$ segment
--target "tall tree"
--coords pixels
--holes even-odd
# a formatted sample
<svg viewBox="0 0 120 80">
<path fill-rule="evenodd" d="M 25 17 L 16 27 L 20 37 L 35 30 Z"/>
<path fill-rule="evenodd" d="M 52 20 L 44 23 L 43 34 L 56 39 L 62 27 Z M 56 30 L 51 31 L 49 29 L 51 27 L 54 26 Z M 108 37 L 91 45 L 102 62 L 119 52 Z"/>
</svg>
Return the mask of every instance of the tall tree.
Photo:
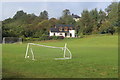
<svg viewBox="0 0 120 80">
<path fill-rule="evenodd" d="M 14 16 L 13 18 L 15 19 L 19 18 L 23 16 L 26 16 L 28 14 L 26 13 L 22 10 L 19 11 L 17 11 L 17 12 Z"/>
<path fill-rule="evenodd" d="M 45 9 L 43 12 L 41 12 L 39 16 L 40 18 L 46 20 L 44 19 L 48 19 L 48 13 Z"/>
<path fill-rule="evenodd" d="M 65 9 L 64 11 L 63 9 L 63 17 L 70 15 L 70 10 L 69 9 Z"/>
<path fill-rule="evenodd" d="M 83 10 L 82 14 L 80 15 L 82 15 L 81 18 L 80 22 L 82 27 L 81 28 L 81 33 L 86 34 L 91 34 L 92 30 L 92 26 L 91 22 L 92 24 L 90 14 L 91 13 L 87 10 Z"/>
<path fill-rule="evenodd" d="M 96 8 L 90 11 L 90 15 L 92 23 L 91 23 L 93 28 L 93 32 L 96 33 L 98 29 L 98 26 L 99 14 Z"/>
<path fill-rule="evenodd" d="M 98 27 L 97 31 L 98 30 L 100 30 L 100 28 L 105 21 L 106 19 L 106 13 L 100 9 L 99 14 Z"/>
<path fill-rule="evenodd" d="M 105 9 L 108 15 L 108 20 L 110 23 L 109 29 L 114 31 L 116 28 L 116 31 L 119 25 L 118 14 L 118 4 L 120 3 L 116 2 L 113 2 Z"/>
<path fill-rule="evenodd" d="M 75 24 L 75 22 L 71 14 L 70 15 L 70 10 L 66 9 L 62 11 L 64 12 L 63 13 L 62 17 L 60 17 L 59 23 L 64 24 Z"/>
</svg>

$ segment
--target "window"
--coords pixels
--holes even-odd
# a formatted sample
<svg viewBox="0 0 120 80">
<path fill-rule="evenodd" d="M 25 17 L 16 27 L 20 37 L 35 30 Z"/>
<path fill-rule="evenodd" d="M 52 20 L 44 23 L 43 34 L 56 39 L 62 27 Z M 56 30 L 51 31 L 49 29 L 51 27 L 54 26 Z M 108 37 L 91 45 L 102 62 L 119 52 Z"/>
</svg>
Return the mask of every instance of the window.
<svg viewBox="0 0 120 80">
<path fill-rule="evenodd" d="M 68 27 L 66 27 L 65 26 L 64 31 L 68 31 Z"/>
<path fill-rule="evenodd" d="M 59 31 L 62 31 L 62 27 L 61 28 L 60 26 Z"/>
</svg>

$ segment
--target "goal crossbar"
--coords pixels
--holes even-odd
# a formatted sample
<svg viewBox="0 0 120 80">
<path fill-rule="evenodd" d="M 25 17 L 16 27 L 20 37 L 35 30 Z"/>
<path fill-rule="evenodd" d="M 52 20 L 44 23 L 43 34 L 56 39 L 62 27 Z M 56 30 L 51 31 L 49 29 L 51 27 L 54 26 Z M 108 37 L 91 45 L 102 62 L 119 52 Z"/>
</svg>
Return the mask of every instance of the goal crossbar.
<svg viewBox="0 0 120 80">
<path fill-rule="evenodd" d="M 37 44 L 32 43 L 28 43 L 28 44 L 33 45 L 42 46 L 43 47 L 54 48 L 58 48 L 62 49 L 64 47 L 59 47 L 49 46 Z"/>
<path fill-rule="evenodd" d="M 71 51 L 67 48 L 67 46 L 66 42 L 64 47 L 61 47 L 49 46 L 38 44 L 32 43 L 28 43 L 27 46 L 25 57 L 25 58 L 29 58 L 28 53 L 29 49 L 30 48 L 31 51 L 32 56 L 32 60 L 35 60 L 35 58 L 32 48 L 31 49 L 30 46 L 30 45 L 41 46 L 41 47 L 54 48 L 62 49 L 64 52 L 63 58 L 55 58 L 55 60 L 60 60 L 71 59 L 72 57 Z M 69 55 L 69 57 L 66 57 L 66 51 L 68 51 Z"/>
</svg>

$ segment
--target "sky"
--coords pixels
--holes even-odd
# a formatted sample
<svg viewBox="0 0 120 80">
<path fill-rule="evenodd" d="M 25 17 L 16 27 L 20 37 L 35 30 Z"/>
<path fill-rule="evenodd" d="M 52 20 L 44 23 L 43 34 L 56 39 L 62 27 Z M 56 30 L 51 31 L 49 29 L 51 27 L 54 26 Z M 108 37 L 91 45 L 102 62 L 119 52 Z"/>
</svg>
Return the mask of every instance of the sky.
<svg viewBox="0 0 120 80">
<path fill-rule="evenodd" d="M 106 7 L 107 9 L 107 6 L 111 4 L 111 2 L 2 2 L 2 6 L 0 6 L 0 8 L 3 10 L 0 10 L 0 13 L 2 13 L 2 18 L 0 18 L 0 20 L 2 20 L 6 19 L 10 17 L 12 18 L 16 13 L 17 11 L 22 10 L 27 13 L 29 14 L 33 13 L 38 16 L 40 13 L 41 12 L 45 10 L 48 11 L 49 17 L 49 18 L 56 17 L 54 18 L 58 18 L 62 15 L 62 11 L 66 9 L 69 9 L 71 13 L 72 15 L 72 13 L 76 14 L 80 16 L 82 11 L 85 9 L 91 10 L 95 8 L 99 9 L 98 10 L 102 9 L 103 11 Z"/>
</svg>

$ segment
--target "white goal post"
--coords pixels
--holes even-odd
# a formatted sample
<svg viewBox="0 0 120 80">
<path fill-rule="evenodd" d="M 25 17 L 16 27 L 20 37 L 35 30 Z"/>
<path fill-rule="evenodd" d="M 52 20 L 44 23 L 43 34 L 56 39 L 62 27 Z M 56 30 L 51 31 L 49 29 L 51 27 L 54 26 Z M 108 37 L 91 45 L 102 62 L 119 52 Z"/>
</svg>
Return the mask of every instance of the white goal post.
<svg viewBox="0 0 120 80">
<path fill-rule="evenodd" d="M 3 43 L 2 41 L 3 44 L 10 43 L 22 43 L 22 38 L 16 37 L 3 37 Z"/>
<path fill-rule="evenodd" d="M 55 60 L 59 60 L 59 59 L 63 60 L 68 59 L 72 59 L 72 55 L 70 50 L 67 48 L 67 46 L 66 42 L 64 47 L 59 47 L 49 46 L 43 45 L 32 43 L 28 43 L 27 46 L 26 51 L 25 58 L 29 58 L 28 53 L 29 49 L 31 52 L 32 56 L 32 60 L 35 60 L 35 57 L 32 49 L 30 45 L 34 45 L 44 47 L 51 48 L 55 48 L 62 49 L 64 51 L 63 56 L 63 58 L 55 58 Z M 68 51 L 69 55 L 69 57 L 66 57 L 66 51 Z"/>
</svg>

